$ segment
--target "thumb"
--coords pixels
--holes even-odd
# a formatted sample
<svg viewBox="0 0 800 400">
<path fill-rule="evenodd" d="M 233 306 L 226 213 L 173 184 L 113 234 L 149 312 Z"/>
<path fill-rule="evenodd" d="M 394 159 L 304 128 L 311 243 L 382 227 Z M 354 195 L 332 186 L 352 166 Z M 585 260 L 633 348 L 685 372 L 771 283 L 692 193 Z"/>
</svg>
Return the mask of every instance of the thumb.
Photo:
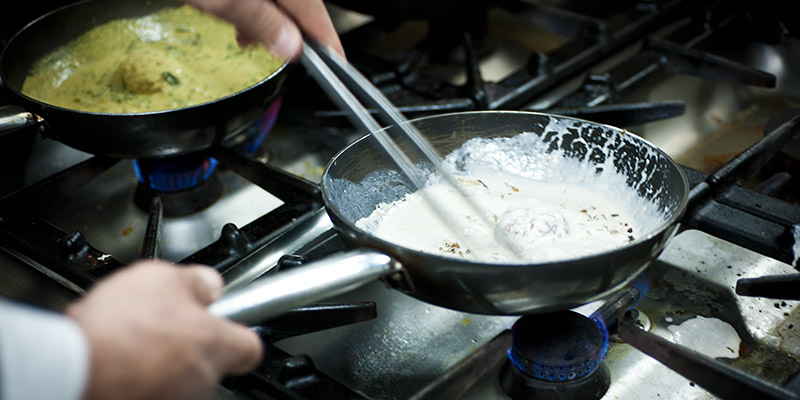
<svg viewBox="0 0 800 400">
<path fill-rule="evenodd" d="M 291 59 L 296 57 L 302 48 L 302 38 L 299 29 L 289 17 L 272 1 L 256 0 L 183 0 L 199 9 L 220 17 L 234 24 L 237 30 L 240 42 L 257 42 L 261 43 L 278 57 L 285 59 Z"/>
</svg>

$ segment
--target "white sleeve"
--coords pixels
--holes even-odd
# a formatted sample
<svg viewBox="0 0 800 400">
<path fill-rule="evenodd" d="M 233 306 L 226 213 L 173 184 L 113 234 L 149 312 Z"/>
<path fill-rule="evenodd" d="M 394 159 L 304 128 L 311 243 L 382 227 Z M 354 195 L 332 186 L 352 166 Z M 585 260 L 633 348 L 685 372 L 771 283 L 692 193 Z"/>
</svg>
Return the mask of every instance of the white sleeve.
<svg viewBox="0 0 800 400">
<path fill-rule="evenodd" d="M 89 368 L 89 347 L 84 333 L 74 321 L 60 314 L 0 298 L 0 400 L 54 399 L 77 400 L 83 396 Z"/>
</svg>

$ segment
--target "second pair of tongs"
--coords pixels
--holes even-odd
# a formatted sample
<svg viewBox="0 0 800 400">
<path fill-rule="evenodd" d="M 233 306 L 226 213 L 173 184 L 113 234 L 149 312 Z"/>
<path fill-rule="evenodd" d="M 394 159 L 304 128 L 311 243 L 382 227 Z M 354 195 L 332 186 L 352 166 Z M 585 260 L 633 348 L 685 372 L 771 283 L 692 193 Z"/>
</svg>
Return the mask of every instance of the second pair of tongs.
<svg viewBox="0 0 800 400">
<path fill-rule="evenodd" d="M 371 114 L 363 104 L 376 110 L 376 116 L 386 127 L 393 126 L 413 144 L 431 166 L 434 173 L 439 175 L 444 183 L 460 196 L 487 226 L 493 226 L 485 212 L 457 183 L 450 173 L 443 168 L 441 157 L 429 142 L 371 82 L 340 56 L 328 47 L 311 40 L 305 40 L 300 62 L 334 102 L 343 110 L 348 112 L 349 119 L 358 128 L 362 128 L 373 135 L 380 145 L 392 159 L 434 212 L 457 237 L 467 243 L 457 221 L 452 218 L 447 210 L 423 190 L 425 183 L 422 175 L 408 156 Z M 504 235 L 499 235 L 499 242 L 518 257 L 517 252 Z"/>
</svg>

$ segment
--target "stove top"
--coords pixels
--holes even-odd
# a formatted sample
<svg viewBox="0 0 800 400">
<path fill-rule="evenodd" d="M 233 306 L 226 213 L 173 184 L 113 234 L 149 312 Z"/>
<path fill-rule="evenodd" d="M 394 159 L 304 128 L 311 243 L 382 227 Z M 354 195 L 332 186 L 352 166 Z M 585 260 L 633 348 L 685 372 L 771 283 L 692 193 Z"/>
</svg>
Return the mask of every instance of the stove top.
<svg viewBox="0 0 800 400">
<path fill-rule="evenodd" d="M 425 32 L 442 32 L 437 18 L 404 20 L 362 14 L 330 5 L 350 59 L 411 117 L 451 111 L 517 109 L 565 114 L 625 127 L 659 147 L 686 167 L 694 196 L 681 231 L 647 270 L 646 281 L 630 291 L 573 310 L 608 328 L 605 362 L 611 381 L 602 399 L 686 399 L 727 398 L 797 398 L 800 345 L 797 300 L 745 296 L 737 293 L 758 293 L 760 286 L 748 286 L 739 279 L 768 276 L 793 277 L 800 214 L 795 191 L 797 121 L 762 142 L 763 137 L 797 114 L 800 32 L 786 17 L 795 6 L 788 2 L 768 2 L 757 9 L 739 2 L 644 1 L 597 9 L 577 1 L 487 2 L 489 17 L 465 35 L 448 35 L 448 44 L 426 39 Z M 218 200 L 197 212 L 176 216 L 163 215 L 163 206 L 138 206 L 132 201 L 139 185 L 132 163 L 81 153 L 35 134 L 0 137 L 5 173 L 0 192 L 0 294 L 59 310 L 93 281 L 149 252 L 169 260 L 211 264 L 222 272 L 229 289 L 245 286 L 277 269 L 294 268 L 346 248 L 324 211 L 315 184 L 331 156 L 359 136 L 302 73 L 290 78 L 279 119 L 256 154 L 244 155 L 234 142 L 207 151 L 219 163 L 214 174 L 222 190 Z M 420 302 L 378 281 L 362 288 L 289 313 L 255 328 L 267 345 L 265 363 L 249 376 L 224 381 L 217 393 L 217 398 L 416 398 L 510 399 L 502 381 L 516 316 L 492 316 L 463 313 Z M 689 347 L 704 351 L 721 350 L 724 357 L 697 360 L 693 353 L 667 347 L 656 338 L 676 342 L 681 337 L 708 338 Z M 601 311 L 636 306 L 617 323 Z M 741 340 L 739 347 L 726 349 L 730 334 L 725 322 Z M 453 51 L 435 56 L 425 51 L 444 47 Z"/>
</svg>

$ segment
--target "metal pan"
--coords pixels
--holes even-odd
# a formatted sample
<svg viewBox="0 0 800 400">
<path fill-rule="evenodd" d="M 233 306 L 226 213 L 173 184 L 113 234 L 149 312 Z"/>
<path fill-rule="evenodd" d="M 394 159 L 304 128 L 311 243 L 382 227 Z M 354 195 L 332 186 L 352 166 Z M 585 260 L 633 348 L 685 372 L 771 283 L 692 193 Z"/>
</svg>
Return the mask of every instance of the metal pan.
<svg viewBox="0 0 800 400">
<path fill-rule="evenodd" d="M 47 133 L 71 147 L 91 153 L 121 158 L 139 158 L 175 155 L 202 149 L 231 137 L 257 120 L 279 94 L 288 71 L 288 64 L 284 64 L 281 68 L 255 85 L 237 93 L 209 102 L 184 108 L 153 112 L 122 114 L 96 113 L 73 110 L 46 104 L 21 93 L 22 84 L 35 62 L 43 56 L 66 44 L 91 28 L 117 18 L 144 16 L 164 8 L 182 5 L 174 0 L 87 0 L 52 11 L 32 22 L 12 37 L 0 57 L 0 78 L 13 96 L 14 105 L 0 108 L 0 133 L 31 124 L 43 124 L 47 126 Z"/>
<path fill-rule="evenodd" d="M 267 278 L 252 285 L 228 294 L 212 306 L 212 312 L 244 322 L 254 322 L 279 313 L 289 307 L 312 302 L 382 276 L 399 279 L 397 272 L 403 272 L 404 289 L 408 295 L 433 304 L 466 312 L 510 315 L 552 311 L 574 307 L 602 298 L 623 287 L 637 277 L 660 252 L 676 231 L 687 204 L 688 182 L 681 168 L 663 152 L 643 139 L 617 128 L 576 119 L 537 113 L 496 111 L 446 114 L 411 121 L 442 154 L 448 154 L 469 139 L 477 137 L 509 137 L 524 132 L 535 132 L 550 146 L 551 154 L 580 159 L 595 164 L 611 156 L 617 173 L 624 175 L 629 185 L 641 196 L 656 204 L 664 213 L 664 219 L 646 235 L 622 247 L 590 256 L 562 261 L 524 265 L 478 263 L 420 252 L 373 236 L 355 226 L 355 221 L 368 215 L 378 204 L 398 199 L 407 192 L 402 179 L 374 179 L 376 171 L 395 171 L 395 167 L 368 135 L 341 151 L 329 164 L 322 178 L 321 186 L 328 213 L 336 228 L 346 241 L 359 250 Z M 560 134 L 547 127 L 554 120 L 565 129 Z M 292 296 L 295 302 L 282 302 Z"/>
</svg>

